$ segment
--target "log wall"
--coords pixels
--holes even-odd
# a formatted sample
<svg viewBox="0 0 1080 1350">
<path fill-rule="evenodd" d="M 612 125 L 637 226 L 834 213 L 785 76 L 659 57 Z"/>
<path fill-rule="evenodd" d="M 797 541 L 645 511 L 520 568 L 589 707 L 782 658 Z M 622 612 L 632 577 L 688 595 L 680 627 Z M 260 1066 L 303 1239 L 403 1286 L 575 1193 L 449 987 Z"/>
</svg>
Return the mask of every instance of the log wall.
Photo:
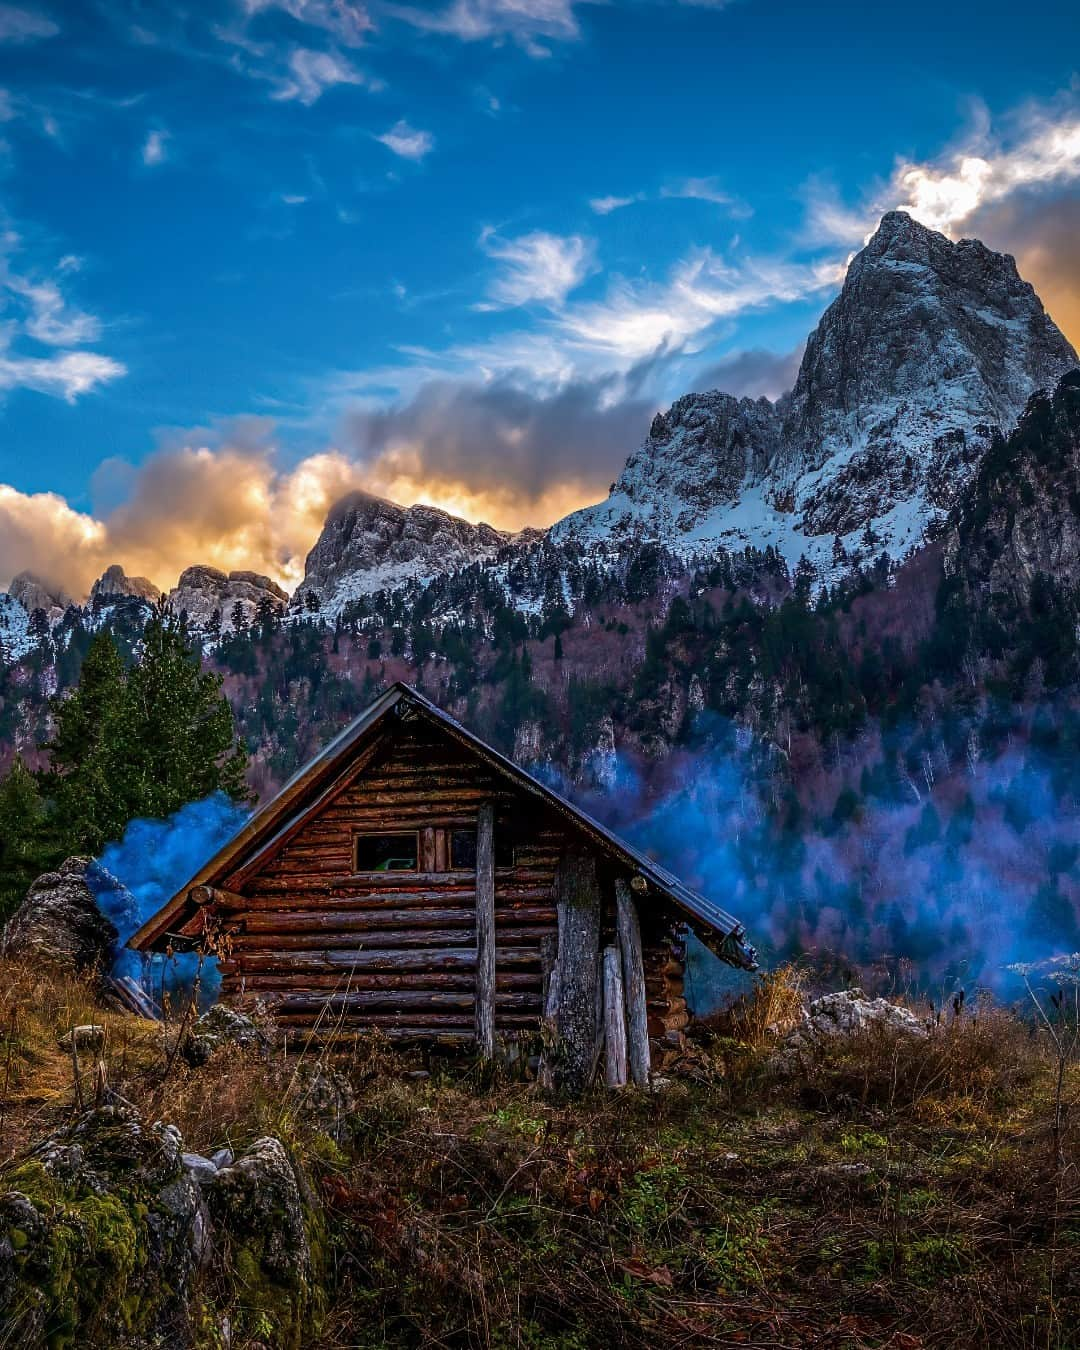
<svg viewBox="0 0 1080 1350">
<path fill-rule="evenodd" d="M 280 1025 L 329 1035 L 378 1028 L 394 1039 L 471 1044 L 475 1039 L 476 923 L 476 871 L 450 871 L 450 830 L 475 829 L 481 803 L 493 803 L 497 859 L 508 839 L 514 842 L 513 864 L 495 868 L 495 1029 L 502 1038 L 536 1030 L 542 1015 L 544 971 L 558 932 L 553 887 L 558 860 L 572 839 L 563 822 L 431 726 L 417 720 L 397 728 L 390 745 L 253 872 L 243 869 L 222 881 L 222 892 L 235 892 L 215 917 L 229 934 L 222 960 L 223 996 L 242 1005 L 260 998 L 271 1006 Z M 659 1036 L 685 1022 L 678 949 L 668 920 L 643 926 L 650 1035 Z M 353 870 L 357 832 L 418 832 L 418 871 L 359 874 Z M 613 878 L 605 877 L 604 891 L 614 925 Z"/>
</svg>

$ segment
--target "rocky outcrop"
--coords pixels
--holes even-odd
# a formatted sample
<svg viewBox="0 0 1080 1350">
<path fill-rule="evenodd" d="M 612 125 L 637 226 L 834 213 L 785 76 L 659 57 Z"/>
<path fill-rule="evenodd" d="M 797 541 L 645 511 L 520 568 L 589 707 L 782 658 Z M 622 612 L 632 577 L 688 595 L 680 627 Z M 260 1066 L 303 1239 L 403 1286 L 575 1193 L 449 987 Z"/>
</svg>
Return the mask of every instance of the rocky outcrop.
<svg viewBox="0 0 1080 1350">
<path fill-rule="evenodd" d="M 656 419 L 642 448 L 632 455 L 607 501 L 573 514 L 552 528 L 552 539 L 587 545 L 630 537 L 655 538 L 688 553 L 708 547 L 775 546 L 792 566 L 805 553 L 821 574 L 832 569 L 834 539 L 844 539 L 846 553 L 869 560 L 884 550 L 899 558 L 944 519 L 986 452 L 995 429 L 1012 427 L 1033 392 L 1053 386 L 1078 358 L 1012 260 L 973 240 L 954 242 L 900 212 L 890 212 L 849 268 L 843 286 L 808 340 L 794 389 L 775 404 L 714 393 L 687 395 Z"/>
<path fill-rule="evenodd" d="M 780 425 L 774 405 L 764 398 L 753 400 L 715 392 L 689 395 L 677 400 L 666 413 L 657 413 L 643 447 L 632 455 L 614 487 L 632 503 L 668 517 L 669 528 L 675 532 L 689 531 L 720 504 L 736 502 L 745 483 L 760 480 L 776 455 Z"/>
<path fill-rule="evenodd" d="M 207 1194 L 211 1217 L 219 1228 L 243 1234 L 261 1276 L 284 1288 L 307 1285 L 311 1278 L 312 1254 L 305 1223 L 305 1211 L 296 1172 L 281 1142 L 272 1136 L 257 1139 L 243 1157 L 216 1172 L 212 1189 Z"/>
<path fill-rule="evenodd" d="M 123 890 L 119 883 L 92 859 L 74 857 L 66 860 L 55 872 L 43 874 L 33 882 L 24 901 L 9 920 L 4 930 L 2 947 L 5 955 L 42 960 L 74 971 L 107 970 L 111 964 L 119 931 L 100 909 L 96 896 L 103 889 Z"/>
<path fill-rule="evenodd" d="M 266 1049 L 269 1045 L 269 1039 L 265 1030 L 245 1014 L 224 1004 L 215 1004 L 194 1022 L 184 1041 L 183 1054 L 188 1063 L 197 1066 L 203 1064 L 218 1050 L 226 1046 Z"/>
<path fill-rule="evenodd" d="M 948 536 L 945 552 L 945 572 L 963 587 L 970 605 L 984 612 L 1004 606 L 1009 612 L 1029 606 L 1037 577 L 1063 593 L 1080 586 L 1080 368 L 1062 379 L 1052 394 L 1033 397 L 1015 431 L 1007 438 L 998 440 L 985 459 L 976 480 L 959 507 L 957 524 Z"/>
<path fill-rule="evenodd" d="M 267 1344 L 297 1348 L 316 1329 L 318 1309 L 312 1236 L 320 1224 L 300 1177 L 282 1143 L 275 1138 L 260 1138 L 238 1160 L 226 1149 L 209 1158 L 185 1151 L 179 1129 L 168 1123 L 145 1124 L 133 1107 L 108 1106 L 90 1111 L 41 1142 L 23 1162 L 7 1170 L 0 1199 L 0 1325 L 19 1331 L 19 1343 L 31 1350 L 54 1345 L 192 1346 L 198 1344 Z"/>
<path fill-rule="evenodd" d="M 313 606 L 331 617 L 352 599 L 414 580 L 423 580 L 493 556 L 512 537 L 485 524 L 473 524 L 432 506 L 417 505 L 407 508 L 359 490 L 343 498 L 331 509 L 319 539 L 307 557 L 304 579 L 294 596 L 293 607 L 302 612 Z"/>
<path fill-rule="evenodd" d="M 181 574 L 177 586 L 168 595 L 169 605 L 177 615 L 186 614 L 189 623 L 196 629 L 205 630 L 212 627 L 215 615 L 223 630 L 232 629 L 238 605 L 245 625 L 250 625 L 261 601 L 268 601 L 276 611 L 283 611 L 288 601 L 288 594 L 267 576 L 247 571 L 234 571 L 227 574 L 214 567 L 201 565 L 189 567 Z"/>
<path fill-rule="evenodd" d="M 926 1024 L 907 1009 L 882 998 L 867 998 L 861 989 L 850 989 L 822 996 L 810 1002 L 803 1010 L 800 1023 L 785 1039 L 784 1048 L 787 1053 L 804 1051 L 837 1039 L 881 1031 L 924 1038 L 928 1033 Z"/>
<path fill-rule="evenodd" d="M 90 597 L 91 607 L 97 607 L 126 598 L 132 598 L 143 601 L 151 605 L 155 604 L 162 594 L 159 588 L 146 577 L 128 577 L 122 566 L 116 564 L 109 567 L 91 588 Z"/>
<path fill-rule="evenodd" d="M 39 609 L 44 611 L 51 624 L 59 620 L 74 601 L 64 588 L 54 585 L 31 571 L 23 571 L 14 577 L 8 588 L 8 594 L 14 599 L 31 615 Z"/>
</svg>

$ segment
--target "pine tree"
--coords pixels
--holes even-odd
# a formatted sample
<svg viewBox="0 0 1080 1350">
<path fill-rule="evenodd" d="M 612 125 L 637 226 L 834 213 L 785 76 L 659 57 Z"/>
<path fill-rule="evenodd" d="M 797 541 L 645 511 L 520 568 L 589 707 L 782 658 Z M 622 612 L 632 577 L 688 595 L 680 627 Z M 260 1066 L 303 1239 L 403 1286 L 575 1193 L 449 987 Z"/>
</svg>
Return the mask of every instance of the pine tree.
<svg viewBox="0 0 1080 1350">
<path fill-rule="evenodd" d="M 117 746 L 137 804 L 131 815 L 168 816 L 185 804 L 222 790 L 235 800 L 248 799 L 244 778 L 247 750 L 235 737 L 231 708 L 221 692 L 221 676 L 202 670 L 198 656 L 190 651 L 176 627 L 163 612 L 147 623 L 141 660 L 128 676 L 126 724 Z"/>
<path fill-rule="evenodd" d="M 231 711 L 221 692 L 221 676 L 202 670 L 198 656 L 189 649 L 177 621 L 162 609 L 145 627 L 139 662 L 127 672 L 111 637 L 104 633 L 94 640 L 85 661 L 79 686 L 69 698 L 55 702 L 56 735 L 50 746 L 52 769 L 46 781 L 54 798 L 58 825 L 70 851 L 98 852 L 105 842 L 120 837 L 129 821 L 137 817 L 165 818 L 187 803 L 223 791 L 236 800 L 245 800 L 246 749 L 236 742 Z"/>
<path fill-rule="evenodd" d="M 21 903 L 32 881 L 59 860 L 62 851 L 51 837 L 45 804 L 35 778 L 18 755 L 0 785 L 0 923 Z"/>
</svg>

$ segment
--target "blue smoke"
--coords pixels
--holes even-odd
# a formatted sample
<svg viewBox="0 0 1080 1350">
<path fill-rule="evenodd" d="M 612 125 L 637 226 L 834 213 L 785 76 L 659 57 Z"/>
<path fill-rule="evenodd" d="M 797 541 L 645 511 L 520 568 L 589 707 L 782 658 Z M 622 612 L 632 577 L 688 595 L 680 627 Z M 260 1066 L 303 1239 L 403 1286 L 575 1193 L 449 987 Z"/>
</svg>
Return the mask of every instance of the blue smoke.
<svg viewBox="0 0 1080 1350">
<path fill-rule="evenodd" d="M 764 964 L 803 956 L 830 982 L 845 978 L 879 990 L 925 994 L 937 1002 L 957 988 L 986 988 L 1007 999 L 1023 994 L 1012 966 L 1062 956 L 1080 949 L 1080 767 L 1068 753 L 1053 754 L 1018 738 L 994 758 L 938 762 L 916 771 L 895 756 L 880 729 L 797 798 L 775 749 L 711 714 L 701 721 L 702 748 L 677 751 L 645 781 L 624 757 L 606 766 L 604 788 L 570 792 L 587 810 L 744 922 Z M 687 994 L 700 1014 L 713 1008 L 740 981 L 697 944 L 690 942 Z"/>
<path fill-rule="evenodd" d="M 189 986 L 199 965 L 197 956 L 181 953 L 167 962 L 161 956 L 148 959 L 124 946 L 128 938 L 182 888 L 243 824 L 250 813 L 220 792 L 202 801 L 190 803 L 167 820 L 137 819 L 129 824 L 121 841 L 107 845 L 98 859 L 99 868 L 88 878 L 100 906 L 119 930 L 118 954 L 112 973 L 130 976 L 143 984 L 152 997 L 159 999 L 163 989 Z M 201 974 L 203 995 L 212 1001 L 221 985 L 215 961 L 204 961 Z"/>
</svg>

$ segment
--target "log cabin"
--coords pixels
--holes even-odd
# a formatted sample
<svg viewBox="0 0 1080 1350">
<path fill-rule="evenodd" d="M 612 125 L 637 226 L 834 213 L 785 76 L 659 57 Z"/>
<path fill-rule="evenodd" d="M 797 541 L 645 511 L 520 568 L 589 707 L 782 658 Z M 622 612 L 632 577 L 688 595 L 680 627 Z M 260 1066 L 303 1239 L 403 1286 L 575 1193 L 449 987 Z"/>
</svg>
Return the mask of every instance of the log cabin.
<svg viewBox="0 0 1080 1350">
<path fill-rule="evenodd" d="M 268 802 L 128 942 L 136 951 L 157 952 L 200 947 L 218 958 L 223 999 L 241 1007 L 260 1000 L 284 1029 L 338 1036 L 377 1029 L 395 1041 L 458 1045 L 491 1057 L 498 1046 L 537 1036 L 547 1026 L 555 1079 L 580 1088 L 601 1065 L 608 1083 L 646 1083 L 655 1042 L 678 1043 L 690 1018 L 682 988 L 688 929 L 727 964 L 753 970 L 756 956 L 739 921 L 489 746 L 412 688 L 395 683 Z"/>
</svg>

